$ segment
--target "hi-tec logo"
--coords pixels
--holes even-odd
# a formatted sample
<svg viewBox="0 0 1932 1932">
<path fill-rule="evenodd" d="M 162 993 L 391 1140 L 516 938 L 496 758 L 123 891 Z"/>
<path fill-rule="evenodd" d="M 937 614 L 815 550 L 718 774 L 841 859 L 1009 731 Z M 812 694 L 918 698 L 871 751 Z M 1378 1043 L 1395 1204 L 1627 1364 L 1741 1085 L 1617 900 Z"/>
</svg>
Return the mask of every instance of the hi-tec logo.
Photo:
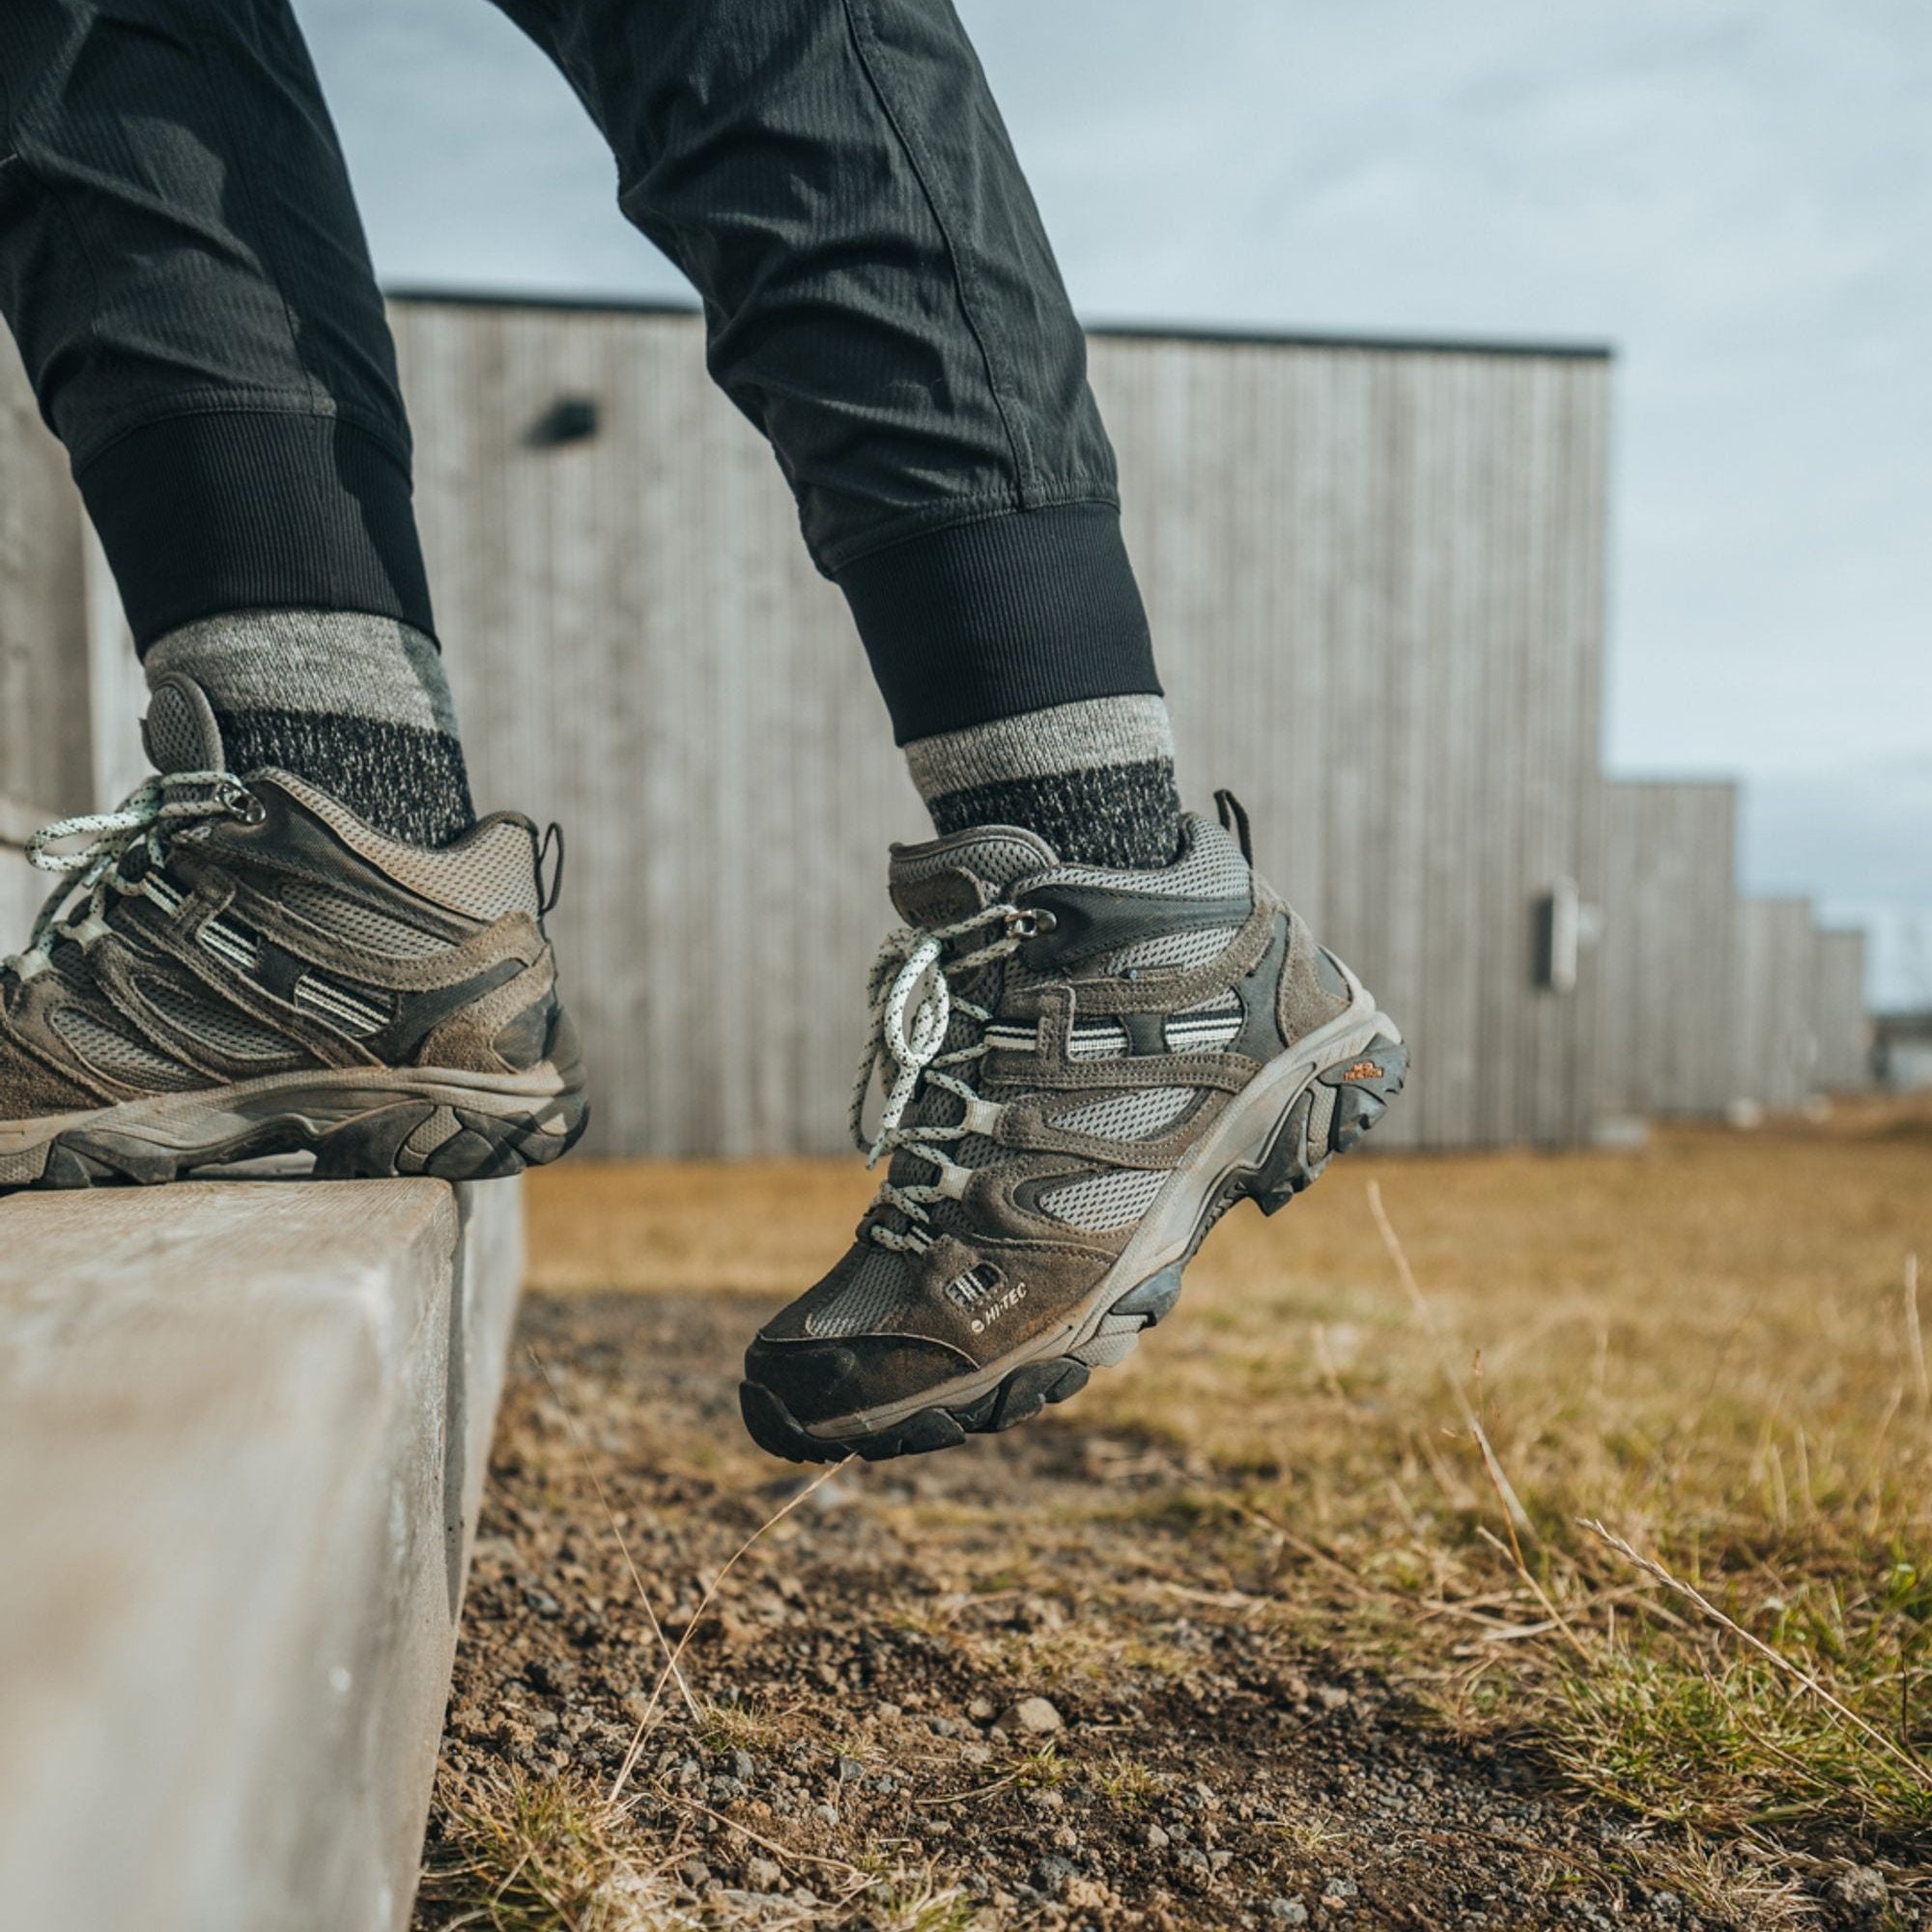
<svg viewBox="0 0 1932 1932">
<path fill-rule="evenodd" d="M 977 1335 L 982 1332 L 1027 1296 L 1028 1285 L 1023 1280 L 1014 1284 L 987 1307 L 982 1315 L 975 1318 L 971 1323 L 971 1332 Z"/>
<path fill-rule="evenodd" d="M 1345 1081 L 1353 1082 L 1371 1079 L 1380 1079 L 1383 1075 L 1385 1069 L 1372 1060 L 1364 1059 L 1358 1061 L 1349 1068 L 1344 1077 Z"/>
</svg>

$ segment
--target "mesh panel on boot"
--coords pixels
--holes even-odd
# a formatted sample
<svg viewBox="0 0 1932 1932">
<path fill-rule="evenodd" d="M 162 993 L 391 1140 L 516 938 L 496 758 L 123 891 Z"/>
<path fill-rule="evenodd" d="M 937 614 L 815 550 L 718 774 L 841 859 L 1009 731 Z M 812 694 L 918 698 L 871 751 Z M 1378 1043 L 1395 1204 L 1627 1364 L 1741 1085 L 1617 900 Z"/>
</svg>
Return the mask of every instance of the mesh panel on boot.
<svg viewBox="0 0 1932 1932">
<path fill-rule="evenodd" d="M 297 1058 L 298 1049 L 292 1040 L 242 1013 L 202 1001 L 166 981 L 141 977 L 134 983 L 142 999 L 187 1038 L 199 1042 L 235 1061 L 279 1062 Z"/>
<path fill-rule="evenodd" d="M 833 1339 L 874 1332 L 885 1325 L 890 1315 L 908 1298 L 913 1273 L 912 1261 L 897 1251 L 867 1243 L 863 1258 L 834 1299 L 813 1309 L 805 1320 L 806 1332 L 815 1338 Z"/>
<path fill-rule="evenodd" d="M 1114 1094 L 1076 1108 L 1056 1118 L 1054 1124 L 1065 1129 L 1122 1141 L 1137 1141 L 1154 1138 L 1168 1130 L 1187 1113 L 1197 1094 L 1192 1087 L 1167 1087 Z"/>
<path fill-rule="evenodd" d="M 1097 962 L 1102 973 L 1117 974 L 1128 969 L 1174 967 L 1189 969 L 1210 961 L 1230 944 L 1240 928 L 1232 926 L 1170 932 L 1135 942 Z"/>
<path fill-rule="evenodd" d="M 1206 897 L 1234 897 L 1247 891 L 1252 874 L 1236 841 L 1214 822 L 1192 816 L 1187 822 L 1192 834 L 1186 856 L 1174 866 L 1157 869 L 1114 869 L 1072 865 L 1059 867 L 1040 874 L 1038 883 L 1095 885 L 1118 891 L 1148 895 Z"/>
<path fill-rule="evenodd" d="M 533 838 L 527 823 L 508 818 L 486 824 L 446 848 L 424 848 L 389 838 L 364 823 L 328 795 L 292 779 L 284 780 L 292 791 L 349 846 L 409 891 L 473 919 L 493 920 L 520 911 L 535 917 L 540 905 Z"/>
<path fill-rule="evenodd" d="M 183 1091 L 202 1085 L 202 1076 L 79 1008 L 63 1006 L 53 1010 L 48 1022 L 68 1045 L 91 1067 L 112 1079 L 153 1090 Z"/>
<path fill-rule="evenodd" d="M 1096 1175 L 1041 1196 L 1039 1204 L 1044 1211 L 1071 1226 L 1095 1232 L 1115 1229 L 1139 1219 L 1169 1177 L 1166 1171 L 1124 1170 Z"/>
<path fill-rule="evenodd" d="M 448 941 L 420 929 L 352 897 L 306 881 L 290 881 L 281 889 L 280 901 L 286 909 L 325 937 L 336 938 L 378 953 L 406 958 L 429 957 L 447 950 Z"/>
</svg>

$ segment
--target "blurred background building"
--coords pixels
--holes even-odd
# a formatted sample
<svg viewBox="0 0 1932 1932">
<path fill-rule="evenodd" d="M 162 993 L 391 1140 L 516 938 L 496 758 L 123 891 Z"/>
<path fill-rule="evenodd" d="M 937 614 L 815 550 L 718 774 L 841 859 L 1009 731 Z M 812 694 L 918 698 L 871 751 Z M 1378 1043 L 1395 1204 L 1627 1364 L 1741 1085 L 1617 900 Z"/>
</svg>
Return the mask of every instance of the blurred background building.
<svg viewBox="0 0 1932 1932">
<path fill-rule="evenodd" d="M 1411 1102 L 1390 1120 L 1398 1145 L 1574 1144 L 1633 1116 L 1787 1109 L 1865 1084 L 1871 1060 L 1861 934 L 1821 929 L 1808 902 L 1740 895 L 1734 785 L 1608 779 L 1601 755 L 1612 359 L 1595 347 L 1096 331 L 1093 376 L 1121 457 L 1129 543 L 1147 593 L 1192 789 L 1232 786 L 1251 809 L 1263 868 L 1374 982 L 1418 1046 Z M 571 856 L 556 929 L 594 1071 L 599 1151 L 665 1154 L 821 1152 L 840 1148 L 866 965 L 885 923 L 884 846 L 925 830 L 841 599 L 806 561 L 787 491 L 759 438 L 709 385 L 696 316 L 664 308 L 406 296 L 393 313 L 417 440 L 417 500 L 479 801 L 561 821 Z M 12 367 L 0 404 L 0 833 L 16 845 L 38 814 L 108 803 L 139 779 L 140 680 L 63 463 Z"/>
<path fill-rule="evenodd" d="M 1563 11 L 1521 0 L 1283 8 L 1268 0 L 959 0 L 1082 315 L 1154 321 L 1094 334 L 1094 378 L 1122 456 L 1130 541 L 1151 605 L 1192 796 L 1230 784 L 1255 810 L 1264 867 L 1373 977 L 1421 1045 L 1413 1095 L 1386 1131 L 1431 1144 L 1575 1141 L 1649 1113 L 1773 1110 L 1925 1065 L 1932 998 L 1932 362 L 1923 355 L 1932 195 L 1922 127 L 1931 43 L 1912 0 L 1834 12 L 1736 1 Z M 452 667 L 483 795 L 563 819 L 574 850 L 558 925 L 599 1058 L 603 1147 L 742 1151 L 836 1146 L 864 964 L 884 919 L 883 844 L 923 828 L 839 599 L 807 565 L 770 456 L 707 384 L 683 279 L 616 212 L 610 156 L 565 81 L 484 0 L 298 0 L 388 286 L 515 292 L 508 299 L 399 298 L 395 311 L 421 454 L 419 495 Z M 55 452 L 0 355 L 0 894 L 26 890 L 3 854 L 38 813 L 117 796 L 138 778 L 138 688 Z"/>
</svg>

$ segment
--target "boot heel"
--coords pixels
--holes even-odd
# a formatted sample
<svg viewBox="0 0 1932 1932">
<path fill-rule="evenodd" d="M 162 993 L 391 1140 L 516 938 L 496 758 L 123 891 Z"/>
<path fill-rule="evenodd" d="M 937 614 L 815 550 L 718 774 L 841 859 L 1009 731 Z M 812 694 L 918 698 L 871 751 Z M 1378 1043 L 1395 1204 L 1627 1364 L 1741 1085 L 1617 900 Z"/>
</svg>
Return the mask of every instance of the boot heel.
<svg viewBox="0 0 1932 1932">
<path fill-rule="evenodd" d="M 1402 1091 L 1408 1065 L 1408 1047 L 1390 1032 L 1378 1032 L 1367 1045 L 1321 1070 L 1290 1109 L 1246 1191 L 1264 1214 L 1272 1216 L 1314 1182 L 1333 1155 L 1352 1149 L 1383 1115 L 1390 1101 Z"/>
</svg>

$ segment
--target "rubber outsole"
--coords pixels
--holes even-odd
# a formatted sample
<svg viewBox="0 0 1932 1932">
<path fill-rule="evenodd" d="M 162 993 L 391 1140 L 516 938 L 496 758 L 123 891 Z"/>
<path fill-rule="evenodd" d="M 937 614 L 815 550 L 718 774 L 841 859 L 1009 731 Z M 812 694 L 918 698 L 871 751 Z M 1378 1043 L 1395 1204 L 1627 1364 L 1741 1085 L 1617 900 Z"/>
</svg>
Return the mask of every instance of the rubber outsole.
<svg viewBox="0 0 1932 1932">
<path fill-rule="evenodd" d="M 1312 1184 L 1334 1156 L 1351 1150 L 1378 1122 L 1405 1084 L 1410 1055 L 1402 1039 L 1378 1031 L 1365 1046 L 1315 1073 L 1278 1120 L 1258 1161 L 1236 1167 L 1206 1204 L 1185 1253 L 1115 1299 L 1089 1339 L 1065 1355 L 1018 1365 L 992 1389 L 964 1404 L 928 1407 L 872 1434 L 835 1440 L 813 1435 L 795 1420 L 778 1394 L 752 1380 L 740 1384 L 743 1422 L 756 1443 L 773 1456 L 795 1462 L 827 1463 L 855 1456 L 873 1463 L 957 1446 L 971 1435 L 1001 1432 L 1079 1392 L 1094 1367 L 1112 1365 L 1130 1352 L 1142 1331 L 1157 1324 L 1179 1301 L 1184 1268 L 1222 1215 L 1245 1198 L 1272 1216 Z"/>
<path fill-rule="evenodd" d="M 581 1091 L 568 1091 L 521 1105 L 478 1092 L 467 1097 L 453 1087 L 432 1094 L 390 1096 L 359 1110 L 347 1106 L 342 1090 L 314 1089 L 305 1109 L 298 1093 L 255 1119 L 236 1119 L 233 1126 L 195 1145 L 170 1147 L 151 1129 L 133 1131 L 108 1108 L 31 1147 L 0 1154 L 0 1195 L 17 1191 L 169 1183 L 200 1171 L 275 1155 L 310 1152 L 316 1156 L 310 1179 L 328 1179 L 422 1177 L 460 1181 L 503 1178 L 557 1159 L 579 1141 L 588 1125 L 589 1108 Z M 213 1090 L 205 1098 L 211 1116 L 241 1090 Z"/>
</svg>

